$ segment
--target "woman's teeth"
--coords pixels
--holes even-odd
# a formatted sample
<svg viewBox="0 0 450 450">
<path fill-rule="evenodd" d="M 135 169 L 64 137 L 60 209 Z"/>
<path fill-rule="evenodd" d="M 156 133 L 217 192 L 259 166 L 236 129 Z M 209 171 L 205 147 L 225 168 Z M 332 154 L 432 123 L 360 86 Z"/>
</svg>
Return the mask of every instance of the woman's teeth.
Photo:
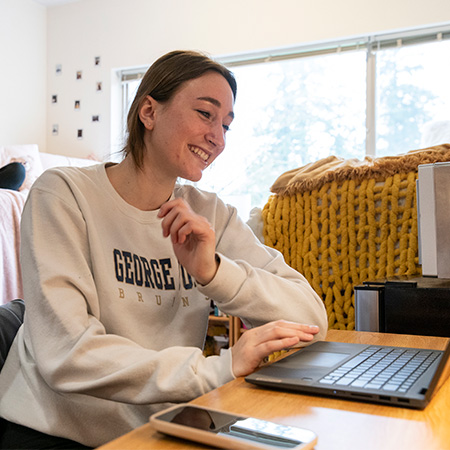
<svg viewBox="0 0 450 450">
<path fill-rule="evenodd" d="M 190 146 L 189 147 L 190 151 L 197 155 L 198 156 L 206 162 L 208 161 L 209 155 L 198 147 Z"/>
</svg>

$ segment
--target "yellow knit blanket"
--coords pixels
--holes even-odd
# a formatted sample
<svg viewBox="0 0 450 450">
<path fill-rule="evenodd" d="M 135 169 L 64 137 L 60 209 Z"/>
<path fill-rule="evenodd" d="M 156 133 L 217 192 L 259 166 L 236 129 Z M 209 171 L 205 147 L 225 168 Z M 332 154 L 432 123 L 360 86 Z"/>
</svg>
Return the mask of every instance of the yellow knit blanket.
<svg viewBox="0 0 450 450">
<path fill-rule="evenodd" d="M 354 286 L 365 281 L 403 275 L 419 275 L 421 271 L 418 261 L 418 248 L 416 192 L 417 165 L 450 160 L 450 143 L 441 146 L 410 152 L 400 156 L 381 158 L 366 158 L 362 161 L 330 157 L 284 174 L 279 177 L 271 189 L 275 194 L 270 197 L 263 210 L 264 239 L 266 244 L 281 251 L 287 263 L 304 275 L 324 302 L 328 313 L 329 328 L 354 329 Z"/>
</svg>

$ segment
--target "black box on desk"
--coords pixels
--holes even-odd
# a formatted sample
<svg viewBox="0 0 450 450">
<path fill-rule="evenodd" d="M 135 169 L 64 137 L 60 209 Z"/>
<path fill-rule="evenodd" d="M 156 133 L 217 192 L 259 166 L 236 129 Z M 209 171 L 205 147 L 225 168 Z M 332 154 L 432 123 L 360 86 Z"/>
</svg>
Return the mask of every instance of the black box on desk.
<svg viewBox="0 0 450 450">
<path fill-rule="evenodd" d="M 392 333 L 450 337 L 450 279 L 423 277 L 415 278 L 397 278 L 381 280 L 369 281 L 355 287 L 355 330 L 360 331 L 374 331 Z"/>
</svg>

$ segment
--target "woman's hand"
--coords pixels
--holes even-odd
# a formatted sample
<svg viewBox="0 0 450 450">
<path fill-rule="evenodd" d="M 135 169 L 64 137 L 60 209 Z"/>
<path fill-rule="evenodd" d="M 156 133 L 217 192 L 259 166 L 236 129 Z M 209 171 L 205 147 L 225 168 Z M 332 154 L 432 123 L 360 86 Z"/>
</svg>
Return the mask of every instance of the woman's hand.
<svg viewBox="0 0 450 450">
<path fill-rule="evenodd" d="M 296 323 L 282 320 L 268 323 L 262 326 L 245 331 L 236 343 L 231 349 L 232 353 L 232 368 L 233 372 L 236 377 L 245 376 L 253 372 L 260 364 L 263 359 L 273 353 L 293 346 L 301 342 L 308 342 L 312 340 L 319 330 L 317 326 Z"/>
<path fill-rule="evenodd" d="M 198 283 L 205 285 L 209 283 L 216 274 L 219 263 L 216 259 L 215 252 L 215 233 L 209 222 L 203 217 L 193 212 L 189 206 L 184 200 L 178 198 L 169 201 L 161 206 L 158 216 L 163 219 L 162 223 L 163 237 L 169 237 L 170 236 L 174 250 L 179 262 Z"/>
</svg>

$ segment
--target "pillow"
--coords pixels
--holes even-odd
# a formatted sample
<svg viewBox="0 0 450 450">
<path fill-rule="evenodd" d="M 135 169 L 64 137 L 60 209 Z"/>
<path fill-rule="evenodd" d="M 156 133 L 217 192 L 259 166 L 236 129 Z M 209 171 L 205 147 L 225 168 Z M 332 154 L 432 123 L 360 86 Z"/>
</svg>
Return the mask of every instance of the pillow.
<svg viewBox="0 0 450 450">
<path fill-rule="evenodd" d="M 30 145 L 15 145 L 0 147 L 0 166 L 2 167 L 12 162 L 21 162 L 26 167 L 26 177 L 22 185 L 18 191 L 29 190 L 34 182 L 43 171 L 42 165 L 39 152 L 38 145 L 34 144 Z"/>
<path fill-rule="evenodd" d="M 257 238 L 263 243 L 264 243 L 263 231 L 263 225 L 262 212 L 261 208 L 255 207 L 250 211 L 250 215 L 248 221 L 246 222 L 249 227 L 250 227 Z"/>
</svg>

